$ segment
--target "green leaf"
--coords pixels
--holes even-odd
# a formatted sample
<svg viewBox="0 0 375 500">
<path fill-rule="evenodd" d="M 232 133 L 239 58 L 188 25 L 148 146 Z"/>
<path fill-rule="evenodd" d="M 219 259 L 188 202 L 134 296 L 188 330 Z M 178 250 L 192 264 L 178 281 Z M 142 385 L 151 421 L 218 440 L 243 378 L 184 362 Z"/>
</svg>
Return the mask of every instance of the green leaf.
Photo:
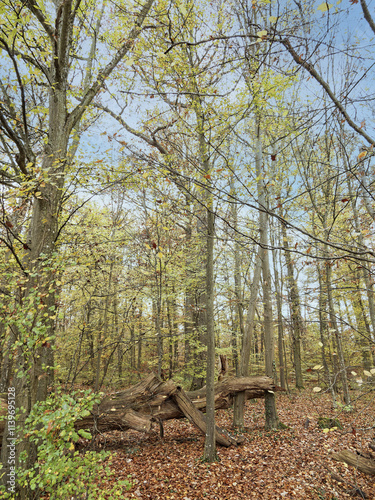
<svg viewBox="0 0 375 500">
<path fill-rule="evenodd" d="M 91 439 L 92 437 L 91 433 L 83 429 L 80 429 L 78 432 L 79 435 L 86 439 Z"/>
</svg>

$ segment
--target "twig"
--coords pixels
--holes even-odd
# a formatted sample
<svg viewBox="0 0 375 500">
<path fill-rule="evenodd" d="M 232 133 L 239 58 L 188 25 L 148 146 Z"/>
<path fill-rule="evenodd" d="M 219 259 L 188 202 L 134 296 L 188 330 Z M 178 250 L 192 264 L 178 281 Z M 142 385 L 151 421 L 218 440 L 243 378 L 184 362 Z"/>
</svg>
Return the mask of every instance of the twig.
<svg viewBox="0 0 375 500">
<path fill-rule="evenodd" d="M 333 479 L 337 481 L 345 484 L 352 488 L 352 489 L 351 493 L 357 495 L 362 498 L 365 499 L 369 498 L 367 494 L 355 485 L 352 483 L 348 481 L 329 469 L 330 468 L 326 467 L 330 474 Z"/>
</svg>

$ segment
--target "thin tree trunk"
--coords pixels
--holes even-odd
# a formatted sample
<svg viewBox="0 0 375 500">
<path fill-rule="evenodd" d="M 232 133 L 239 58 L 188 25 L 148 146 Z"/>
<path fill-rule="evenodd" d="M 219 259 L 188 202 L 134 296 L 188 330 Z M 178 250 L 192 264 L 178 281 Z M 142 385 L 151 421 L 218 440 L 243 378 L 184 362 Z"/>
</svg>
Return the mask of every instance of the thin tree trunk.
<svg viewBox="0 0 375 500">
<path fill-rule="evenodd" d="M 169 338 L 169 378 L 172 378 L 175 366 L 175 348 L 177 340 L 175 334 L 175 311 L 174 298 L 168 296 L 166 300 L 167 315 Z"/>
<path fill-rule="evenodd" d="M 201 389 L 205 383 L 207 359 L 207 284 L 206 280 L 207 276 L 207 233 L 208 229 L 207 208 L 208 201 L 205 197 L 202 201 L 206 206 L 206 208 L 200 205 L 196 206 L 195 211 L 197 218 L 197 235 L 199 235 L 199 240 L 197 244 L 198 254 L 193 266 L 194 282 L 194 298 L 192 310 L 192 315 L 194 319 L 192 336 L 194 345 L 190 347 L 191 356 L 190 367 L 193 373 L 191 385 L 191 390 Z M 198 136 L 200 157 L 204 172 L 208 171 L 208 166 L 209 162 L 205 158 L 205 141 L 203 133 Z M 201 119 L 197 111 L 196 116 L 199 124 Z M 204 192 L 203 197 L 207 196 Z"/>
<path fill-rule="evenodd" d="M 207 364 L 206 387 L 207 400 L 206 415 L 206 425 L 207 423 L 204 455 L 204 459 L 209 462 L 214 462 L 217 458 L 216 451 L 215 428 L 215 402 L 214 395 L 215 373 L 215 344 L 214 321 L 214 269 L 213 265 L 214 261 L 214 216 L 212 204 L 212 198 L 207 211 L 207 256 L 206 279 L 207 311 Z"/>
<path fill-rule="evenodd" d="M 97 334 L 97 354 L 95 368 L 95 374 L 94 391 L 97 392 L 99 391 L 100 381 L 100 373 L 102 356 L 103 350 L 104 340 L 104 336 L 105 320 L 103 320 L 99 322 L 99 330 Z"/>
<path fill-rule="evenodd" d="M 239 372 L 239 376 L 248 376 L 249 374 L 250 356 L 255 323 L 256 302 L 257 302 L 259 292 L 260 280 L 262 268 L 261 247 L 258 247 L 258 252 L 255 261 L 255 267 L 254 274 L 250 290 L 250 296 L 242 344 Z M 234 399 L 233 427 L 241 431 L 244 429 L 244 419 L 245 397 L 244 393 L 237 393 Z"/>
<path fill-rule="evenodd" d="M 192 280 L 193 275 L 191 253 L 192 228 L 190 203 L 187 195 L 185 199 L 186 210 L 189 214 L 189 219 L 184 228 L 185 236 L 185 244 L 187 251 L 186 250 L 185 277 L 184 300 L 184 320 L 183 324 L 184 336 L 184 373 L 186 379 L 190 379 L 191 375 L 190 371 L 192 334 L 194 321 L 193 314 L 194 309 L 193 288 Z"/>
<path fill-rule="evenodd" d="M 116 339 L 118 344 L 117 347 L 117 365 L 118 377 L 120 381 L 122 378 L 122 363 L 123 353 L 122 336 L 120 336 L 118 312 L 118 289 L 117 280 L 115 280 L 113 306 L 114 321 L 113 325 L 114 331 L 114 336 Z"/>
<path fill-rule="evenodd" d="M 141 371 L 142 357 L 142 340 L 143 334 L 142 327 L 143 307 L 142 300 L 140 300 L 138 316 L 138 342 L 137 363 L 137 368 L 139 373 Z"/>
<path fill-rule="evenodd" d="M 347 380 L 346 369 L 343 350 L 342 345 L 341 335 L 338 328 L 333 302 L 332 294 L 331 281 L 331 275 L 332 271 L 331 269 L 330 262 L 326 260 L 326 286 L 328 303 L 330 322 L 334 331 L 340 370 L 340 377 L 342 382 L 344 402 L 349 405 L 351 401 Z"/>
<path fill-rule="evenodd" d="M 162 277 L 161 260 L 155 255 L 155 269 L 159 265 L 158 275 L 157 273 L 155 277 L 156 286 L 155 321 L 155 326 L 157 341 L 157 372 L 159 377 L 161 377 L 163 362 L 164 353 L 163 350 L 162 320 L 161 316 L 162 308 Z"/>
<path fill-rule="evenodd" d="M 285 378 L 285 372 L 283 352 L 283 345 L 284 341 L 283 339 L 284 335 L 283 328 L 282 305 L 282 295 L 279 275 L 276 263 L 276 254 L 273 259 L 275 287 L 276 293 L 277 314 L 278 322 L 278 352 L 279 364 L 280 382 L 280 386 L 284 389 L 286 389 Z M 276 253 L 277 249 L 273 251 Z"/>
<path fill-rule="evenodd" d="M 356 321 L 356 337 L 361 348 L 362 364 L 364 369 L 369 370 L 372 368 L 372 362 L 370 354 L 371 333 L 370 330 L 365 313 L 361 296 L 360 285 L 360 278 L 359 273 L 355 272 L 354 275 L 356 275 L 356 286 L 357 290 L 353 291 L 351 300 L 352 304 L 352 308 Z"/>
<path fill-rule="evenodd" d="M 370 277 L 371 275 L 368 268 L 366 266 L 364 262 L 361 269 L 361 270 L 365 283 L 370 317 L 372 330 L 372 337 L 375 341 L 375 304 L 374 297 L 373 282 Z M 349 194 L 349 197 L 351 201 L 354 222 L 356 231 L 358 235 L 358 240 L 360 248 L 365 248 L 365 244 L 361 228 L 358 211 L 356 204 L 357 197 L 353 195 L 351 181 L 349 176 L 347 176 L 347 182 Z M 344 160 L 346 163 L 346 156 L 343 154 Z M 348 168 L 346 165 L 345 163 L 345 167 Z"/>
<path fill-rule="evenodd" d="M 234 293 L 235 297 L 234 318 L 234 322 L 232 326 L 232 342 L 233 362 L 236 373 L 239 377 L 240 371 L 239 366 L 238 339 L 237 335 L 239 330 L 239 336 L 242 342 L 244 335 L 244 320 L 243 316 L 241 272 L 241 267 L 240 248 L 236 231 L 237 231 L 238 221 L 238 208 L 237 203 L 232 202 L 231 207 L 231 213 L 233 221 L 234 235 Z M 232 181 L 231 190 L 231 194 L 234 195 L 233 183 Z"/>
<path fill-rule="evenodd" d="M 257 143 L 256 156 L 256 173 L 258 180 L 258 195 L 260 210 L 260 243 L 262 259 L 263 292 L 264 318 L 265 365 L 266 375 L 272 378 L 274 377 L 275 362 L 274 357 L 274 339 L 271 296 L 271 280 L 269 260 L 268 241 L 268 204 L 266 198 L 265 188 L 262 179 L 262 150 L 260 120 L 260 115 L 256 116 L 256 139 Z M 279 425 L 276 407 L 275 394 L 268 392 L 265 395 L 265 405 L 266 429 L 276 429 Z"/>
<path fill-rule="evenodd" d="M 335 387 L 330 372 L 327 360 L 326 351 L 326 335 L 328 327 L 327 314 L 327 298 L 324 290 L 323 283 L 323 279 L 321 273 L 320 266 L 317 266 L 319 285 L 319 331 L 320 335 L 321 349 L 322 363 L 328 388 L 331 394 L 333 407 L 336 409 L 337 405 Z"/>
<path fill-rule="evenodd" d="M 135 303 L 133 299 L 133 301 L 129 312 L 131 312 L 131 316 L 129 328 L 130 332 L 130 367 L 133 371 L 134 370 L 136 366 L 136 348 L 135 327 Z"/>
<path fill-rule="evenodd" d="M 291 257 L 285 224 L 281 225 L 283 240 L 284 252 L 288 270 L 287 283 L 289 292 L 291 313 L 291 319 L 293 343 L 294 365 L 295 369 L 296 387 L 298 389 L 303 389 L 302 360 L 301 357 L 301 346 L 302 324 L 302 320 L 299 295 L 297 283 L 294 274 L 294 265 Z"/>
<path fill-rule="evenodd" d="M 0 386 L 0 393 L 6 392 L 9 386 L 10 381 L 12 373 L 13 363 L 13 356 L 12 347 L 15 341 L 13 333 L 11 328 L 6 335 L 4 332 L 4 337 L 2 341 L 2 356 Z M 0 331 L 4 330 L 2 324 L 0 324 Z"/>
</svg>

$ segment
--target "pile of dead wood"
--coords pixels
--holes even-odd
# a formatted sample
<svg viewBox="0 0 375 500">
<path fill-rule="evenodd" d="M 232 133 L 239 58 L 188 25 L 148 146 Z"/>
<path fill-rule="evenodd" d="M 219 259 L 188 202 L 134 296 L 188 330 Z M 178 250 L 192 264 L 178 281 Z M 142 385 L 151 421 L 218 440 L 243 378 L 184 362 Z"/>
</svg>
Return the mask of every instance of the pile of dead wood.
<svg viewBox="0 0 375 500">
<path fill-rule="evenodd" d="M 171 380 L 163 382 L 156 376 L 152 374 L 146 378 L 128 389 L 106 396 L 91 415 L 76 422 L 75 427 L 79 429 L 88 429 L 94 432 L 105 432 L 113 430 L 122 430 L 133 429 L 144 432 L 149 432 L 154 422 L 159 424 L 162 431 L 162 421 L 187 417 L 192 424 L 205 434 L 206 426 L 204 413 L 206 408 L 206 392 L 205 388 L 196 391 L 186 392 Z M 229 378 L 219 382 L 215 386 L 215 409 L 224 409 L 232 406 L 234 395 L 240 392 L 245 392 L 246 399 L 255 398 L 262 398 L 267 391 L 277 391 L 282 389 L 274 385 L 271 378 L 263 376 L 247 377 Z M 216 428 L 216 439 L 219 444 L 227 446 L 241 442 L 241 437 L 232 437 L 222 429 Z M 1 435 L 4 428 L 0 428 Z"/>
<path fill-rule="evenodd" d="M 206 409 L 206 389 L 186 392 L 172 380 L 163 382 L 153 374 L 128 389 L 106 397 L 100 404 L 96 416 L 87 418 L 77 422 L 77 428 L 92 428 L 94 424 L 100 432 L 117 429 L 121 430 L 132 429 L 144 432 L 149 432 L 154 422 L 159 423 L 162 430 L 162 421 L 187 417 L 192 424 L 205 434 L 206 426 L 204 413 Z M 215 384 L 215 409 L 224 409 L 232 406 L 234 395 L 240 392 L 245 392 L 246 398 L 262 398 L 267 391 L 276 391 L 281 389 L 275 386 L 271 378 L 263 376 L 247 377 L 229 378 Z M 241 438 L 232 438 L 224 431 L 217 428 L 216 439 L 219 444 L 227 446 L 240 442 Z"/>
</svg>

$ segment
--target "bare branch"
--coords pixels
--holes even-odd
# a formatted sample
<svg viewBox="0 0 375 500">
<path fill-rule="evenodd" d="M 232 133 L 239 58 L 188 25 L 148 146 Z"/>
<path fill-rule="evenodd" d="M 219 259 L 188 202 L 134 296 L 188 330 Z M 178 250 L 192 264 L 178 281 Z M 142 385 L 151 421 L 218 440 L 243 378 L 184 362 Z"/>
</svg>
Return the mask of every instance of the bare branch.
<svg viewBox="0 0 375 500">
<path fill-rule="evenodd" d="M 196 42 L 185 41 L 175 42 L 163 53 L 166 54 L 171 51 L 171 50 L 177 46 L 181 45 L 192 46 L 197 46 L 203 44 L 220 40 L 230 40 L 234 38 L 240 38 L 245 39 L 249 37 L 249 35 L 245 34 L 244 35 L 240 35 L 220 36 L 211 37 L 208 39 L 200 40 Z M 246 46 L 251 46 L 259 44 L 263 40 L 258 40 L 256 41 L 251 43 Z"/>
<path fill-rule="evenodd" d="M 128 132 L 137 137 L 145 141 L 151 146 L 156 147 L 163 155 L 168 153 L 166 149 L 159 143 L 158 143 L 153 134 L 152 139 L 141 133 L 137 131 L 131 127 L 125 122 L 121 116 L 115 113 L 107 107 L 100 104 L 94 103 L 93 106 L 97 108 L 102 110 L 111 116 L 123 126 Z M 155 132 L 156 132 L 163 127 L 159 127 Z"/>
<path fill-rule="evenodd" d="M 27 277 L 28 273 L 23 266 L 19 258 L 12 245 L 9 244 L 4 238 L 0 237 L 0 241 L 2 241 L 7 247 L 14 257 L 21 270 L 22 270 Z"/>
<path fill-rule="evenodd" d="M 375 35 L 375 23 L 369 11 L 365 0 L 360 0 L 361 2 L 361 6 L 366 20 L 374 33 Z"/>
<path fill-rule="evenodd" d="M 26 167 L 26 154 L 24 145 L 21 139 L 15 132 L 8 124 L 8 122 L 2 113 L 0 111 L 0 129 L 2 128 L 5 133 L 16 145 L 19 151 L 19 155 L 18 158 L 16 157 L 18 165 L 21 171 L 24 175 L 28 175 Z"/>
<path fill-rule="evenodd" d="M 351 119 L 346 110 L 342 104 L 335 95 L 327 83 L 311 64 L 298 55 L 291 45 L 289 40 L 280 38 L 279 42 L 280 41 L 288 51 L 291 55 L 296 63 L 307 70 L 314 79 L 321 85 L 336 107 L 345 119 L 349 126 L 353 129 L 364 138 L 371 144 L 375 144 L 375 139 L 371 137 Z"/>
<path fill-rule="evenodd" d="M 146 3 L 139 14 L 135 22 L 135 25 L 132 29 L 126 41 L 120 48 L 112 59 L 102 71 L 100 71 L 96 80 L 89 90 L 85 94 L 81 102 L 69 115 L 67 121 L 67 125 L 68 131 L 72 130 L 84 113 L 87 106 L 91 104 L 92 100 L 103 86 L 105 81 L 110 75 L 117 65 L 133 47 L 135 41 L 141 32 L 142 25 L 155 0 L 147 0 Z"/>
<path fill-rule="evenodd" d="M 49 23 L 47 19 L 43 14 L 40 8 L 35 1 L 36 0 L 24 0 L 24 3 L 26 6 L 34 15 L 38 20 L 42 26 L 52 42 L 54 42 L 54 31 L 52 27 Z"/>
</svg>

